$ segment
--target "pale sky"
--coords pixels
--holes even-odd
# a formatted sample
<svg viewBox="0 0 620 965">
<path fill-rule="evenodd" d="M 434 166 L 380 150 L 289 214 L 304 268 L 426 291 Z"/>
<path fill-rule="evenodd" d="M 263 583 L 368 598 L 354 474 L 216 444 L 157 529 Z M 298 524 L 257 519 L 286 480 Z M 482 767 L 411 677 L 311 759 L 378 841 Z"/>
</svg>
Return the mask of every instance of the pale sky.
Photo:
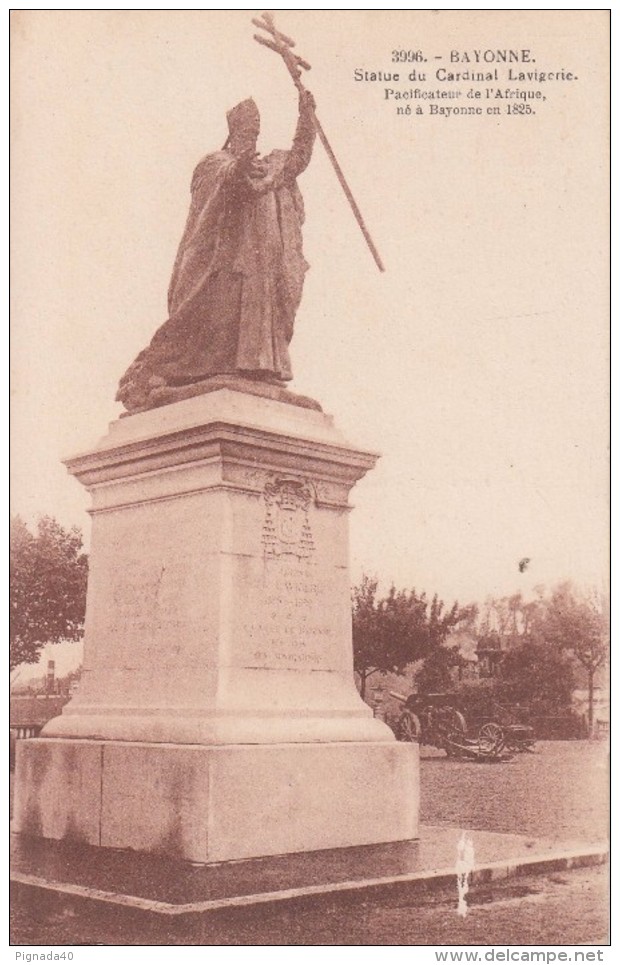
<svg viewBox="0 0 620 965">
<path fill-rule="evenodd" d="M 379 464 L 354 491 L 351 524 L 352 579 L 366 572 L 463 603 L 567 578 L 600 585 L 607 573 L 608 308 L 607 145 L 608 81 L 605 12 L 278 11 L 277 21 L 313 66 L 306 79 L 317 100 L 317 110 L 388 270 L 378 273 L 320 144 L 300 185 L 306 204 L 305 254 L 310 266 L 292 345 L 294 389 L 318 399 L 353 443 L 383 453 Z M 280 60 L 253 42 L 252 11 L 37 12 L 13 16 L 13 510 L 29 519 L 44 511 L 89 530 L 88 497 L 60 460 L 92 446 L 122 409 L 113 399 L 119 377 L 166 317 L 166 292 L 188 208 L 191 173 L 201 156 L 221 148 L 226 136 L 225 110 L 252 94 L 264 118 L 259 150 L 289 146 L 296 118 L 296 92 Z M 445 65 L 450 49 L 531 48 L 539 70 L 573 70 L 579 81 L 531 86 L 548 95 L 535 116 L 403 117 L 384 98 L 385 83 L 355 83 L 353 69 L 392 71 L 391 50 L 418 47 Z M 526 575 L 516 565 L 525 555 L 533 560 Z"/>
</svg>

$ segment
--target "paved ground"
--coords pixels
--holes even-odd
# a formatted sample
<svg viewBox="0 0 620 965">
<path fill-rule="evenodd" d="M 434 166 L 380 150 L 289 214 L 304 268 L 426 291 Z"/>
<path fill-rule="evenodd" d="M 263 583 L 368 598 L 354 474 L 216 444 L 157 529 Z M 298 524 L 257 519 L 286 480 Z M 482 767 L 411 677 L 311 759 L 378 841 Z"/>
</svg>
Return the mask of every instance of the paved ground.
<svg viewBox="0 0 620 965">
<path fill-rule="evenodd" d="M 530 834 L 537 837 L 564 840 L 606 841 L 608 834 L 608 795 L 609 787 L 607 747 L 604 742 L 572 741 L 539 742 L 534 753 L 517 755 L 511 762 L 503 764 L 479 764 L 448 759 L 443 752 L 422 748 L 421 821 L 428 824 L 447 824 L 490 831 Z"/>
<path fill-rule="evenodd" d="M 13 916 L 13 944 L 70 945 L 74 944 L 241 945 L 449 945 L 606 944 L 608 932 L 606 868 L 592 868 L 544 876 L 525 877 L 513 882 L 479 888 L 470 897 L 469 912 L 464 919 L 456 914 L 456 897 L 377 898 L 330 900 L 315 906 L 270 907 L 213 916 L 195 926 L 149 925 L 142 921 L 103 919 L 99 913 L 81 912 L 79 916 L 51 914 L 38 921 L 17 909 Z"/>
<path fill-rule="evenodd" d="M 14 944 L 232 944 L 236 945 L 393 944 L 605 944 L 608 931 L 606 870 L 599 867 L 549 875 L 525 877 L 475 889 L 470 895 L 470 912 L 464 921 L 456 915 L 456 901 L 448 896 L 328 899 L 317 906 L 298 905 L 221 914 L 195 926 L 146 925 L 144 921 L 105 919 L 98 913 L 80 911 L 78 917 L 42 911 L 38 921 L 16 908 L 13 917 L 12 939 Z M 425 749 L 422 767 L 422 822 L 526 834 L 558 840 L 602 841 L 606 838 L 608 776 L 604 744 L 583 742 L 541 742 L 536 754 L 518 756 L 509 764 L 485 765 L 453 761 Z"/>
</svg>

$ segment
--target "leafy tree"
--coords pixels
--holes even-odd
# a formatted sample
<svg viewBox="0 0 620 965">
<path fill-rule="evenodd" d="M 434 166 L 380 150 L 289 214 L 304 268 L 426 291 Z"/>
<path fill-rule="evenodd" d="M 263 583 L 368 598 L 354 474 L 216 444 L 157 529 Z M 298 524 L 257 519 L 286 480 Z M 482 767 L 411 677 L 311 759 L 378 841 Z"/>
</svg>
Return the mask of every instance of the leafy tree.
<svg viewBox="0 0 620 965">
<path fill-rule="evenodd" d="M 497 679 L 487 677 L 475 677 L 463 681 L 459 681 L 455 688 L 458 698 L 458 705 L 467 718 L 479 718 L 485 716 L 493 716 L 496 704 L 501 703 Z"/>
<path fill-rule="evenodd" d="M 449 691 L 453 688 L 453 681 L 451 672 L 453 668 L 463 666 L 465 662 L 459 651 L 458 646 L 439 646 L 430 652 L 416 676 L 417 689 L 419 693 L 433 693 Z"/>
<path fill-rule="evenodd" d="M 44 516 L 39 519 L 36 534 L 31 533 L 23 519 L 17 515 L 11 520 L 10 535 L 10 670 L 22 663 L 36 663 L 43 647 L 48 643 L 79 639 L 82 635 L 85 611 L 88 560 L 82 549 L 82 535 L 77 527 L 66 530 L 52 517 Z"/>
<path fill-rule="evenodd" d="M 571 662 L 566 655 L 543 640 L 534 641 L 529 639 L 504 654 L 496 681 L 497 695 L 500 701 L 523 703 L 530 705 L 534 703 L 555 707 L 566 707 L 570 702 L 571 694 L 574 688 L 574 674 Z"/>
<path fill-rule="evenodd" d="M 609 622 L 607 601 L 595 594 L 586 595 L 580 593 L 569 583 L 563 583 L 554 590 L 548 603 L 541 624 L 541 632 L 547 642 L 555 646 L 559 651 L 571 653 L 586 671 L 588 684 L 588 731 L 592 734 L 594 713 L 594 683 L 596 671 L 607 663 L 609 652 Z"/>
<path fill-rule="evenodd" d="M 526 602 L 521 592 L 505 597 L 487 599 L 483 607 L 477 635 L 479 643 L 487 647 L 502 650 L 518 645 L 532 638 L 544 607 L 543 590 L 539 587 L 537 591 L 537 598 Z"/>
<path fill-rule="evenodd" d="M 588 715 L 590 731 L 593 723 L 594 682 L 596 671 L 607 662 L 609 645 L 609 630 L 606 602 L 595 596 L 580 593 L 569 583 L 563 583 L 548 594 L 543 587 L 536 588 L 536 597 L 527 603 L 520 594 L 487 601 L 477 630 L 478 650 L 495 649 L 502 655 L 497 670 L 497 695 L 500 700 L 532 702 L 562 706 L 568 705 L 575 684 L 574 667 L 576 661 L 585 668 L 588 679 Z"/>
<path fill-rule="evenodd" d="M 452 627 L 457 625 L 470 612 L 459 608 L 456 602 L 448 611 L 436 595 L 429 600 L 424 592 L 420 594 L 413 590 L 397 590 L 393 584 L 384 598 L 378 596 L 378 580 L 364 576 L 360 585 L 353 589 L 353 630 L 354 668 L 359 676 L 361 697 L 365 697 L 368 677 L 378 672 L 402 673 L 408 664 L 427 655 L 433 650 L 439 647 Z"/>
</svg>

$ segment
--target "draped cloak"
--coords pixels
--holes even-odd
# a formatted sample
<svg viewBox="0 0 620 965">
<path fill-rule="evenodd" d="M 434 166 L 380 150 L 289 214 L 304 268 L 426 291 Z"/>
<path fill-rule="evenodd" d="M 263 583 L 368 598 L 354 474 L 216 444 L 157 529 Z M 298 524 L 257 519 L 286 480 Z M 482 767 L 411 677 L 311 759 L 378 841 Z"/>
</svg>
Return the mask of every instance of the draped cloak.
<svg viewBox="0 0 620 965">
<path fill-rule="evenodd" d="M 303 201 L 295 179 L 309 162 L 314 135 L 311 119 L 301 115 L 291 151 L 274 151 L 258 163 L 258 174 L 241 174 L 236 157 L 226 149 L 207 156 L 199 163 L 192 178 L 190 210 L 174 266 L 168 294 L 169 317 L 122 377 L 117 396 L 129 410 L 148 406 L 148 394 L 153 388 L 189 384 L 213 375 L 240 372 L 254 377 L 287 380 L 292 378 L 288 348 L 308 266 L 302 252 Z"/>
</svg>

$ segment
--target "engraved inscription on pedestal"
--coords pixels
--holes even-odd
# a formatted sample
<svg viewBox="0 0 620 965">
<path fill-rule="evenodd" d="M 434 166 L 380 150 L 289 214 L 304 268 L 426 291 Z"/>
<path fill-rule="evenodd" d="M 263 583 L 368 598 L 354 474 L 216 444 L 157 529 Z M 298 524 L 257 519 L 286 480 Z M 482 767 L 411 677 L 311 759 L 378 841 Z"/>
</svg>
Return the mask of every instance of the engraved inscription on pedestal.
<svg viewBox="0 0 620 965">
<path fill-rule="evenodd" d="M 256 588 L 254 613 L 247 609 L 243 627 L 243 635 L 246 641 L 246 665 L 263 668 L 302 669 L 330 669 L 330 658 L 336 635 L 329 611 L 329 581 L 321 577 L 315 566 L 279 559 L 265 560 L 261 583 Z"/>
<path fill-rule="evenodd" d="M 248 668 L 294 670 L 328 670 L 334 668 L 334 654 L 338 652 L 339 607 L 341 590 L 330 573 L 329 564 L 314 538 L 313 514 L 317 512 L 314 483 L 302 478 L 274 475 L 267 479 L 263 492 L 264 513 L 260 544 L 254 557 L 239 564 L 243 567 L 244 597 L 238 608 L 235 663 Z"/>
<path fill-rule="evenodd" d="M 104 651 L 103 647 L 94 655 L 100 664 L 109 666 L 112 660 L 116 666 L 128 669 L 147 666 L 155 658 L 160 665 L 174 662 L 182 652 L 183 644 L 191 630 L 193 616 L 188 596 L 187 575 L 182 561 L 169 560 L 165 563 L 155 560 L 130 560 L 121 568 L 109 570 L 107 583 L 102 589 L 100 604 L 96 613 L 96 632 L 108 643 Z M 190 653 L 184 656 L 190 660 Z"/>
</svg>

